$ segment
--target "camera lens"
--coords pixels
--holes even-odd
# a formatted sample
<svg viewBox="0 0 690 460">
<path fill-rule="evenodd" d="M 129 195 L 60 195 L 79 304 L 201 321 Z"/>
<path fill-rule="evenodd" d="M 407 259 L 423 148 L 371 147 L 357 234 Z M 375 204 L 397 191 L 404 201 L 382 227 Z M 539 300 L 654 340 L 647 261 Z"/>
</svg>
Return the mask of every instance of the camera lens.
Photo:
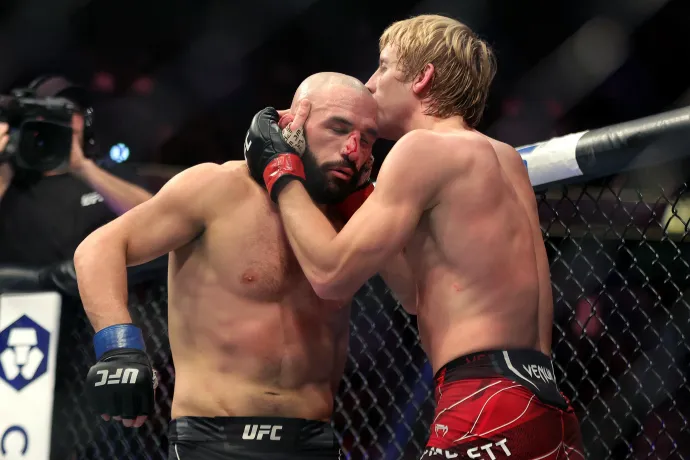
<svg viewBox="0 0 690 460">
<path fill-rule="evenodd" d="M 42 130 L 37 127 L 31 126 L 23 129 L 21 152 L 25 161 L 32 164 L 46 157 L 46 140 L 47 134 L 45 125 Z"/>
<path fill-rule="evenodd" d="M 19 158 L 25 167 L 40 171 L 48 171 L 63 166 L 68 160 L 71 147 L 71 128 L 43 121 L 34 121 L 30 122 L 25 122 L 21 130 L 20 145 L 18 151 Z"/>
</svg>

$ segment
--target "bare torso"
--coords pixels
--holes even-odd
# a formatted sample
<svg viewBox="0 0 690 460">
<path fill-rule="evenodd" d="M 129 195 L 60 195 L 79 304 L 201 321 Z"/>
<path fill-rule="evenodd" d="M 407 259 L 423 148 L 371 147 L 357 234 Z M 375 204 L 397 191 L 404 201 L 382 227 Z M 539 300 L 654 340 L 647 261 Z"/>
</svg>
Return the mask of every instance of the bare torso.
<svg viewBox="0 0 690 460">
<path fill-rule="evenodd" d="M 422 344 L 430 358 L 434 372 L 456 357 L 483 350 L 526 348 L 539 350 L 550 356 L 552 304 L 546 256 L 539 228 L 534 195 L 522 162 L 514 149 L 473 132 L 438 133 L 445 138 L 446 150 L 438 154 L 443 158 L 433 158 L 450 178 L 439 192 L 432 207 L 423 214 L 415 233 L 405 248 L 405 255 L 418 283 L 418 323 Z M 457 151 L 470 148 L 471 155 L 457 155 Z"/>
<path fill-rule="evenodd" d="M 183 416 L 278 416 L 322 420 L 331 419 L 334 395 L 341 378 L 347 354 L 349 319 L 349 307 L 341 308 L 342 302 L 321 300 L 316 296 L 290 249 L 277 213 L 264 190 L 250 178 L 243 161 L 224 164 L 229 180 L 246 182 L 245 196 L 240 200 L 218 198 L 215 217 L 206 225 L 204 233 L 195 240 L 171 254 L 169 272 L 169 335 L 176 373 L 172 418 Z"/>
</svg>

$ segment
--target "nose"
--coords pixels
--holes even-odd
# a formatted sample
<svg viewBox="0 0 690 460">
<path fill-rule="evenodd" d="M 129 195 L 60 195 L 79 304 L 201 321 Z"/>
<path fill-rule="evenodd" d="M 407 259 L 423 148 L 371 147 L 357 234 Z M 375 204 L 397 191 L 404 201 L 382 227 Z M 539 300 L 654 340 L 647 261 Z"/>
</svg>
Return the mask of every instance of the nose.
<svg viewBox="0 0 690 460">
<path fill-rule="evenodd" d="M 355 132 L 350 135 L 347 140 L 344 151 L 344 155 L 350 162 L 355 163 L 359 167 L 359 162 L 361 154 L 360 141 L 360 134 Z"/>
<path fill-rule="evenodd" d="M 369 79 L 365 85 L 365 86 L 370 92 L 370 93 L 374 94 L 376 89 L 375 80 L 375 75 L 377 74 L 373 74 Z"/>
</svg>

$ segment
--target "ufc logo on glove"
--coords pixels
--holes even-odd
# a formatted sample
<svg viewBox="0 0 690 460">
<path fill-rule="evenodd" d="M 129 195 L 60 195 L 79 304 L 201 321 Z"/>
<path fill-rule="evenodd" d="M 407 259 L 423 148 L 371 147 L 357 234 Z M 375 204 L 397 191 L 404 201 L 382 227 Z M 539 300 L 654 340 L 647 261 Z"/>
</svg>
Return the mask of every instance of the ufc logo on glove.
<svg viewBox="0 0 690 460">
<path fill-rule="evenodd" d="M 94 386 L 96 387 L 108 384 L 108 385 L 115 384 L 133 384 L 135 383 L 139 373 L 139 369 L 127 368 L 125 369 L 119 368 L 113 373 L 109 374 L 108 370 L 101 370 L 96 373 L 101 377 L 101 380 L 95 383 Z"/>
</svg>

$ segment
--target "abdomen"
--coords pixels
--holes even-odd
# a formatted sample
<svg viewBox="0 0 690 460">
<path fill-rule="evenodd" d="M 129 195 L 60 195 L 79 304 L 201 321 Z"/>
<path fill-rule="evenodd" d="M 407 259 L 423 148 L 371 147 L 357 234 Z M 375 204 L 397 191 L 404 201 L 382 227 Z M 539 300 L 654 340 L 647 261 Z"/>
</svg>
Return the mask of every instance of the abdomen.
<svg viewBox="0 0 690 460">
<path fill-rule="evenodd" d="M 206 251 L 198 251 L 185 259 L 184 264 L 172 269 L 169 284 L 169 332 L 176 373 L 176 389 L 173 404 L 173 416 L 191 415 L 202 416 L 282 416 L 318 419 L 331 417 L 333 396 L 332 381 L 347 352 L 347 343 L 340 340 L 342 333 L 347 338 L 347 309 L 338 310 L 317 297 L 302 274 L 293 270 L 283 261 L 267 258 L 261 270 L 256 269 L 249 280 L 241 277 L 246 271 L 247 257 L 226 257 L 234 251 L 215 249 L 212 257 L 206 257 Z M 261 284 L 269 281 L 270 286 L 263 290 Z"/>
</svg>

